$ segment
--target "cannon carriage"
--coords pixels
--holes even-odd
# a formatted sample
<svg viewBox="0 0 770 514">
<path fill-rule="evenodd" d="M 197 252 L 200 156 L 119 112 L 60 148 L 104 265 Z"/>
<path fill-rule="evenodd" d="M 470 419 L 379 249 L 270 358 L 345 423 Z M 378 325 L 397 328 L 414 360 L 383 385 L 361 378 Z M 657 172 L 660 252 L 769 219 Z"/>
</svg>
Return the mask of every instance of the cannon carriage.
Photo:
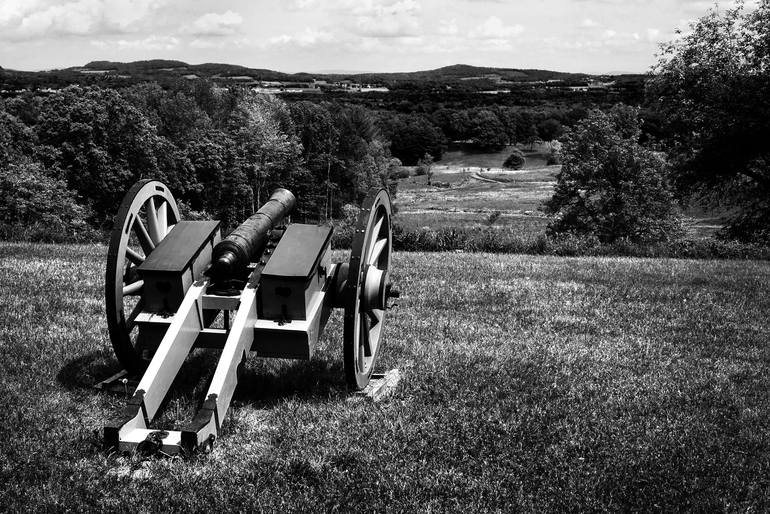
<svg viewBox="0 0 770 514">
<path fill-rule="evenodd" d="M 252 216 L 223 239 L 218 221 L 183 221 L 173 196 L 163 183 L 149 179 L 135 184 L 126 194 L 116 217 L 107 257 L 105 284 L 106 310 L 110 339 L 119 363 L 130 373 L 141 376 L 133 395 L 121 412 L 104 427 L 105 446 L 122 452 L 150 447 L 171 455 L 210 447 L 218 436 L 238 380 L 238 374 L 248 354 L 269 358 L 310 359 L 332 309 L 344 310 L 343 353 L 345 380 L 351 389 L 362 389 L 369 383 L 381 346 L 389 298 L 398 295 L 389 282 L 392 249 L 391 202 L 386 189 L 372 190 L 366 198 L 357 220 L 349 262 L 333 263 L 331 256 L 332 227 L 288 222 L 296 200 L 290 191 L 281 188 Z M 202 407 L 187 425 L 176 431 L 154 430 L 150 425 L 187 356 L 193 348 L 208 348 L 222 351 Z"/>
</svg>

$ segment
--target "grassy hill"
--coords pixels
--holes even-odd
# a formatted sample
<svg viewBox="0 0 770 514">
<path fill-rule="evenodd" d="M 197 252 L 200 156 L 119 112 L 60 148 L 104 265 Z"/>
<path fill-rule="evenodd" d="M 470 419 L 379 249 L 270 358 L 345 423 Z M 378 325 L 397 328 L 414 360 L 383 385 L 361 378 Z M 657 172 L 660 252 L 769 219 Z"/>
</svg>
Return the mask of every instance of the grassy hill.
<svg viewBox="0 0 770 514">
<path fill-rule="evenodd" d="M 591 75 L 566 73 L 544 70 L 522 70 L 518 69 L 479 67 L 459 64 L 431 70 L 399 73 L 317 74 L 301 73 L 291 74 L 270 70 L 223 63 L 189 64 L 181 61 L 157 59 L 132 62 L 92 61 L 83 66 L 37 72 L 0 69 L 0 86 L 7 88 L 59 86 L 70 83 L 89 83 L 98 80 L 101 85 L 115 80 L 119 84 L 124 84 L 128 81 L 150 81 L 163 82 L 192 75 L 202 78 L 225 81 L 232 77 L 243 79 L 271 81 L 307 82 L 315 79 L 331 81 L 350 80 L 361 83 L 375 83 L 386 84 L 392 87 L 402 84 L 488 84 L 539 82 L 548 80 L 585 81 L 590 79 Z"/>
<path fill-rule="evenodd" d="M 400 368 L 403 382 L 390 398 L 375 405 L 346 393 L 341 370 L 341 318 L 334 316 L 312 362 L 250 360 L 214 452 L 194 460 L 123 457 L 101 453 L 98 430 L 126 399 L 90 388 L 115 365 L 103 317 L 102 275 L 106 249 L 101 246 L 54 246 L 0 243 L 0 403 L 5 411 L 0 429 L 0 495 L 8 511 L 197 511 L 207 509 L 291 511 L 479 511 L 627 510 L 764 511 L 770 508 L 770 431 L 770 355 L 766 339 L 770 329 L 770 261 L 702 261 L 613 258 L 566 258 L 481 254 L 401 253 L 394 257 L 394 279 L 403 293 L 397 308 L 388 315 L 381 369 Z M 199 401 L 214 361 L 204 352 L 195 352 L 186 365 L 186 378 L 174 388 L 161 422 L 170 425 L 190 414 Z"/>
</svg>

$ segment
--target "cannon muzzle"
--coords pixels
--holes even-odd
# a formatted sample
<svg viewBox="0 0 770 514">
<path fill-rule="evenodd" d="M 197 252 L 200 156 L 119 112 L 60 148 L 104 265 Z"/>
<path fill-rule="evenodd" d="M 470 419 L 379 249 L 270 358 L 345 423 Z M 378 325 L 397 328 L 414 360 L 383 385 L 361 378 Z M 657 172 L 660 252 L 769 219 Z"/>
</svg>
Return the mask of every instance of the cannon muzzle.
<svg viewBox="0 0 770 514">
<path fill-rule="evenodd" d="M 240 225 L 214 248 L 211 267 L 204 273 L 216 281 L 237 277 L 253 259 L 261 254 L 269 239 L 271 230 L 285 217 L 291 212 L 295 205 L 296 200 L 293 194 L 286 189 L 279 188 L 274 192 L 266 203 L 253 215 Z"/>
</svg>

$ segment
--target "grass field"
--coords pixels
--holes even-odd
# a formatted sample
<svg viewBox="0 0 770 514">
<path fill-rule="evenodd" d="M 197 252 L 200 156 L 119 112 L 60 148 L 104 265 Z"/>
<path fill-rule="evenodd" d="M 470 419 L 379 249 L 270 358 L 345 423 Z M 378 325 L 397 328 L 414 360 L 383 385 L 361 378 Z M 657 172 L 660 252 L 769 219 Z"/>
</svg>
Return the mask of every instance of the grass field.
<svg viewBox="0 0 770 514">
<path fill-rule="evenodd" d="M 501 214 L 493 224 L 498 227 L 509 228 L 525 238 L 545 233 L 550 218 L 541 210 L 543 203 L 551 197 L 560 165 L 546 165 L 547 145 L 540 145 L 531 150 L 523 148 L 527 161 L 523 169 L 513 172 L 499 168 L 510 152 L 510 148 L 491 153 L 475 153 L 458 150 L 446 152 L 441 161 L 434 165 L 433 185 L 427 185 L 427 176 L 413 176 L 400 180 L 396 202 L 399 210 L 394 220 L 407 231 L 426 226 L 435 229 L 447 227 L 468 228 L 485 228 L 490 213 L 498 210 Z M 708 212 L 693 206 L 685 211 L 685 225 L 690 237 L 698 239 L 712 236 L 725 223 L 719 212 Z"/>
<path fill-rule="evenodd" d="M 103 247 L 0 244 L 0 400 L 4 413 L 0 431 L 0 509 L 34 511 L 197 511 L 201 510 L 334 511 L 432 511 L 675 510 L 760 512 L 770 509 L 770 326 L 770 262 L 568 258 L 478 254 L 396 254 L 393 278 L 403 293 L 397 308 L 390 313 L 380 369 L 400 368 L 403 379 L 393 395 L 377 405 L 347 394 L 341 377 L 341 318 L 333 317 L 314 359 L 308 362 L 250 361 L 214 452 L 193 460 L 126 457 L 102 453 L 98 431 L 125 400 L 90 387 L 116 365 L 107 341 L 102 302 Z M 173 422 L 194 407 L 213 360 L 197 351 L 187 364 L 186 388 L 174 388 L 163 423 Z"/>
<path fill-rule="evenodd" d="M 513 146 L 508 146 L 501 150 L 496 152 L 474 152 L 461 149 L 453 148 L 444 153 L 441 160 L 435 164 L 437 174 L 441 173 L 447 168 L 451 169 L 456 168 L 466 168 L 499 169 L 512 152 L 514 148 Z M 550 147 L 546 144 L 539 144 L 530 148 L 526 146 L 520 148 L 524 154 L 526 159 L 524 166 L 525 169 L 532 168 L 539 168 L 546 165 L 547 156 L 550 152 Z"/>
<path fill-rule="evenodd" d="M 517 174 L 466 172 L 437 173 L 432 180 L 444 183 L 445 187 L 428 186 L 426 176 L 416 176 L 401 180 L 397 197 L 398 212 L 395 219 L 405 230 L 426 226 L 433 228 L 448 227 L 486 227 L 489 215 L 496 210 L 502 214 L 493 222 L 497 226 L 511 227 L 520 231 L 523 236 L 544 233 L 549 218 L 539 208 L 552 194 L 555 177 L 559 170 L 559 165 L 522 170 Z"/>
</svg>

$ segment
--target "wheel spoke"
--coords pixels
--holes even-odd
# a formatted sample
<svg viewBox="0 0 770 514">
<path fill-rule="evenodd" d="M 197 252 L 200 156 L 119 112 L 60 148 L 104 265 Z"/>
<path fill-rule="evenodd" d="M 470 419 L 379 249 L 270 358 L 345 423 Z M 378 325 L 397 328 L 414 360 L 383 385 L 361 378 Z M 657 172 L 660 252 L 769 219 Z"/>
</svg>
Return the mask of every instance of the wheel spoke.
<svg viewBox="0 0 770 514">
<path fill-rule="evenodd" d="M 138 280 L 138 281 L 128 284 L 123 287 L 122 292 L 123 296 L 136 295 L 140 293 L 143 286 L 143 280 Z"/>
<path fill-rule="evenodd" d="M 371 316 L 376 322 L 371 324 L 368 335 L 368 341 L 373 355 L 377 350 L 383 326 L 382 322 L 384 311 L 382 310 L 376 309 L 371 312 Z"/>
<path fill-rule="evenodd" d="M 358 346 L 357 355 L 358 369 L 362 374 L 365 370 L 365 348 L 363 344 L 362 344 Z"/>
<path fill-rule="evenodd" d="M 373 265 L 377 263 L 383 251 L 388 243 L 387 237 L 376 241 L 376 242 L 370 255 L 368 259 L 368 264 Z"/>
<path fill-rule="evenodd" d="M 126 247 L 126 257 L 134 264 L 138 266 L 144 262 L 144 258 L 140 254 L 129 247 Z"/>
<path fill-rule="evenodd" d="M 370 332 L 373 327 L 381 322 L 382 318 L 382 310 L 376 309 L 367 312 L 366 314 L 369 318 L 370 326 Z"/>
<path fill-rule="evenodd" d="M 168 226 L 168 218 L 167 214 L 168 204 L 160 198 L 156 199 L 161 203 L 157 208 L 158 221 L 160 232 L 161 239 L 165 238 L 169 231 Z"/>
<path fill-rule="evenodd" d="M 147 219 L 149 235 L 155 245 L 157 245 L 162 239 L 161 230 L 159 224 L 158 215 L 153 198 L 152 197 L 146 202 L 147 212 Z"/>
<path fill-rule="evenodd" d="M 376 224 L 370 233 L 372 234 L 372 238 L 367 249 L 368 250 L 366 254 L 367 256 L 371 256 L 374 251 L 374 248 L 378 240 L 380 232 L 385 217 L 380 217 Z M 369 260 L 367 257 L 367 261 Z"/>
<path fill-rule="evenodd" d="M 134 231 L 145 255 L 148 255 L 154 250 L 155 246 L 146 228 L 137 215 L 134 225 Z"/>
<path fill-rule="evenodd" d="M 142 312 L 143 308 L 143 302 L 140 300 L 134 307 L 129 315 L 128 319 L 126 319 L 126 327 L 128 332 L 131 332 L 136 325 L 135 321 L 138 315 Z"/>
<path fill-rule="evenodd" d="M 362 340 L 363 354 L 367 357 L 371 357 L 372 353 L 371 343 L 370 338 L 370 330 L 371 330 L 368 317 L 364 316 L 362 319 L 361 328 L 362 326 L 362 335 L 361 333 Z"/>
</svg>

